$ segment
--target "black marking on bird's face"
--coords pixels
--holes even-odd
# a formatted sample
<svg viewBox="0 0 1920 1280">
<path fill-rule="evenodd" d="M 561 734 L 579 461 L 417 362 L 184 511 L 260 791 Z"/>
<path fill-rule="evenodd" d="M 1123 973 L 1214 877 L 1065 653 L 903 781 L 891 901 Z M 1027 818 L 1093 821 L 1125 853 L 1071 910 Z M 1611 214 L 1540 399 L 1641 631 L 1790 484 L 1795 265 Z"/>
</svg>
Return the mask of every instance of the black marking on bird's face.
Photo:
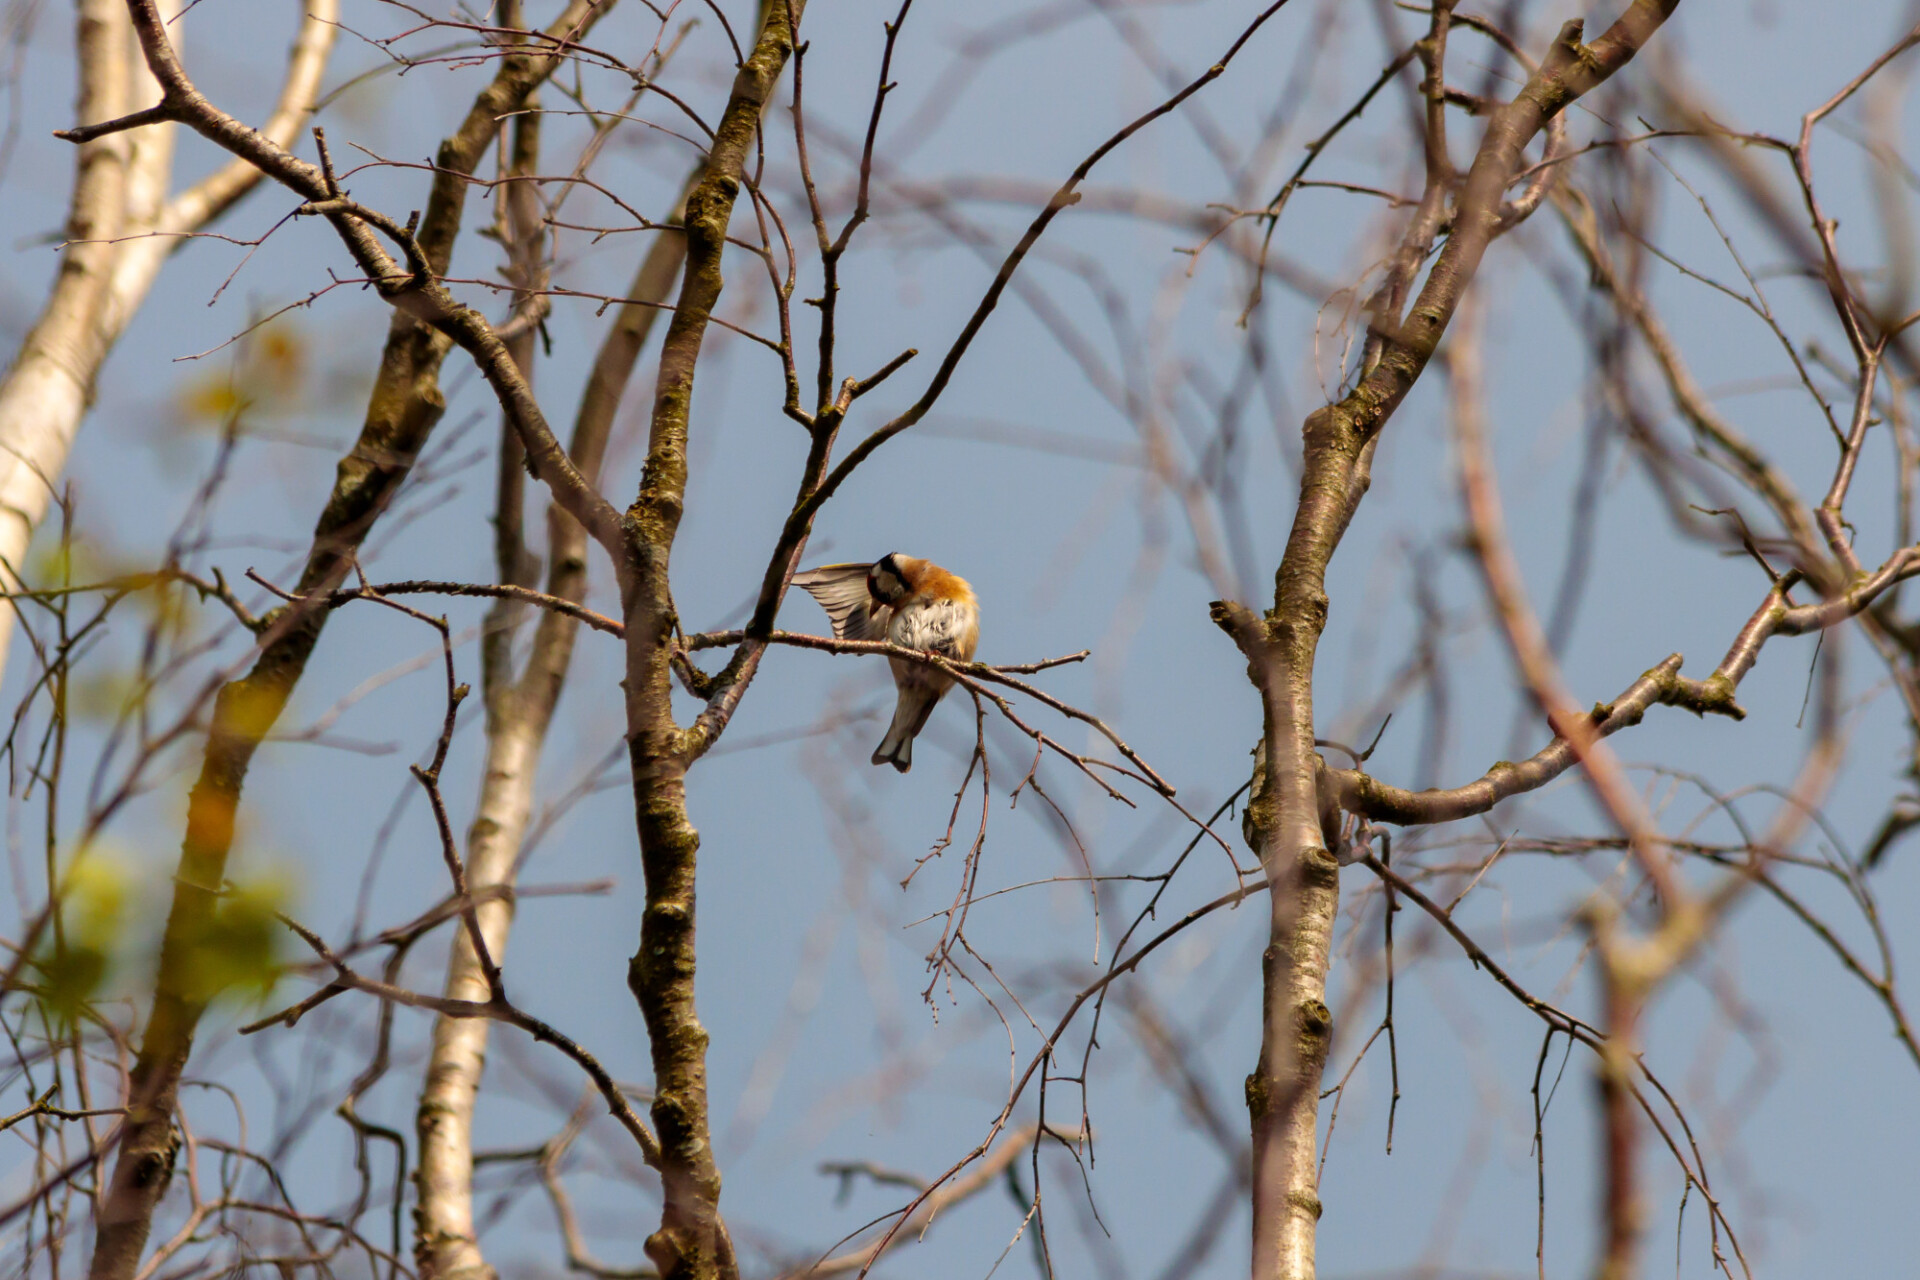
<svg viewBox="0 0 1920 1280">
<path fill-rule="evenodd" d="M 881 604 L 892 605 L 909 594 L 894 553 L 889 553 L 870 568 L 867 580 L 867 587 L 870 595 Z"/>
</svg>

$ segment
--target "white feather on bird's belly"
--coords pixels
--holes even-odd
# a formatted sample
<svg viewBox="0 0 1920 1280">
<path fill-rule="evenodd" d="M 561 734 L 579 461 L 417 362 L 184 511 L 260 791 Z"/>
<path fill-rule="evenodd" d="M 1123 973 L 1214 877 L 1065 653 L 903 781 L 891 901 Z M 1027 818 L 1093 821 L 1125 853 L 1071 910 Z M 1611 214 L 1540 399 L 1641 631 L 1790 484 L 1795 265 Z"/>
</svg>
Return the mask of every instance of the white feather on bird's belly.
<svg viewBox="0 0 1920 1280">
<path fill-rule="evenodd" d="M 970 622 L 969 611 L 960 601 L 938 599 L 929 601 L 909 601 L 899 607 L 889 625 L 888 636 L 893 643 L 906 647 L 941 653 L 946 656 L 959 657 L 963 648 L 963 636 Z"/>
<path fill-rule="evenodd" d="M 938 653 L 955 659 L 966 660 L 965 638 L 971 624 L 970 611 L 958 600 L 939 599 L 928 601 L 910 601 L 898 607 L 888 626 L 888 640 L 903 647 Z M 942 692 L 953 685 L 950 676 L 925 665 L 891 658 L 890 662 L 897 681 L 903 684 L 919 685 Z"/>
</svg>

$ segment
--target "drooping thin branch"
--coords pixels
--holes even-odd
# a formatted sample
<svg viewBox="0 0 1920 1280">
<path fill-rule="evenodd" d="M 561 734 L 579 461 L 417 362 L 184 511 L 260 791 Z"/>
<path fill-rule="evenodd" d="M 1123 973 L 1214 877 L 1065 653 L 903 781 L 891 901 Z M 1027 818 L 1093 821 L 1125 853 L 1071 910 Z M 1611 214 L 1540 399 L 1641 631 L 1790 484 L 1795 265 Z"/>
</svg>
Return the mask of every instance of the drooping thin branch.
<svg viewBox="0 0 1920 1280">
<path fill-rule="evenodd" d="M 485 1018 L 517 1027 L 541 1043 L 551 1044 L 583 1068 L 608 1105 L 609 1111 L 634 1139 L 648 1165 L 657 1167 L 661 1156 L 658 1141 L 632 1107 L 620 1085 L 588 1050 L 550 1025 L 503 1000 L 478 1002 L 425 995 L 359 974 L 338 957 L 320 936 L 283 914 L 281 922 L 303 939 L 333 970 L 334 976 L 323 992 L 357 990 L 387 1002 L 459 1018 Z M 242 1027 L 241 1034 L 254 1034 L 274 1026 L 293 1025 L 312 1005 L 306 1001 Z"/>
<path fill-rule="evenodd" d="M 1619 760 L 1598 734 L 1592 717 L 1577 706 L 1566 691 L 1544 631 L 1527 598 L 1518 564 L 1506 532 L 1486 437 L 1478 332 L 1470 322 L 1460 325 L 1446 355 L 1446 369 L 1454 392 L 1452 414 L 1473 555 L 1485 582 L 1494 612 L 1525 686 L 1553 730 L 1585 768 L 1583 775 L 1609 815 L 1627 836 L 1636 859 L 1656 889 L 1666 912 L 1693 910 L 1691 896 L 1676 872 L 1642 800 L 1627 780 Z"/>
<path fill-rule="evenodd" d="M 942 1212 L 975 1196 L 1005 1175 L 1015 1160 L 1030 1151 L 1040 1132 L 1037 1125 L 1015 1126 L 962 1176 L 943 1183 L 918 1199 L 917 1204 L 875 1243 L 826 1257 L 790 1274 L 792 1278 L 842 1275 L 852 1271 L 864 1275 L 891 1249 L 905 1239 L 921 1239 Z M 922 1189 L 927 1185 L 909 1176 L 867 1164 L 831 1163 L 823 1165 L 820 1171 L 847 1180 L 861 1175 L 881 1184 L 906 1185 Z"/>
</svg>

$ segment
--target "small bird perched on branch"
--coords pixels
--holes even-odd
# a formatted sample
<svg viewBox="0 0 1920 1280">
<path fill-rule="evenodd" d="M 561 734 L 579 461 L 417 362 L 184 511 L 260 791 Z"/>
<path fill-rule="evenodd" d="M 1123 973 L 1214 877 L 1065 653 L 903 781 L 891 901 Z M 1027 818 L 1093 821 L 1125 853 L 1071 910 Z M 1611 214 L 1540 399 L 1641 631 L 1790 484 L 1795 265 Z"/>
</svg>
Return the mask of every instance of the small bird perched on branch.
<svg viewBox="0 0 1920 1280">
<path fill-rule="evenodd" d="M 830 564 L 795 574 L 792 583 L 808 591 L 827 613 L 836 639 L 886 641 L 902 647 L 932 652 L 959 662 L 972 661 L 978 639 L 978 605 L 969 583 L 929 561 L 893 552 L 872 564 Z M 912 743 L 925 724 L 935 704 L 953 684 L 952 677 L 928 665 L 889 658 L 898 692 L 895 714 L 885 736 L 870 759 L 875 766 L 886 762 L 902 773 L 911 769 Z"/>
</svg>

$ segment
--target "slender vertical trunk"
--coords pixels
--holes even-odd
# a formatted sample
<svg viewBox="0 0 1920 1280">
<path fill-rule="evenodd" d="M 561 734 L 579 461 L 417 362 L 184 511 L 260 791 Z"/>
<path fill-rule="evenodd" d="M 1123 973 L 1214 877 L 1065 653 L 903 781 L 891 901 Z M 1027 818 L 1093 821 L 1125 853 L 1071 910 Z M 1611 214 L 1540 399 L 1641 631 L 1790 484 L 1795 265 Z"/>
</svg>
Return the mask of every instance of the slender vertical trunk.
<svg viewBox="0 0 1920 1280">
<path fill-rule="evenodd" d="M 569 666 L 576 622 L 550 612 L 540 616 L 523 675 L 512 679 L 511 646 L 503 629 L 484 645 L 488 746 L 477 813 L 468 833 L 466 875 L 470 892 L 510 885 L 530 815 L 538 767 L 548 727 Z M 475 1237 L 472 1203 L 472 1124 L 491 1026 L 487 1019 L 438 1017 L 417 1114 L 418 1155 L 415 1256 L 423 1277 L 491 1276 Z M 626 295 L 640 301 L 624 306 L 610 326 L 581 399 L 568 454 L 588 482 L 596 480 L 622 395 L 661 308 L 654 304 L 668 296 L 684 259 L 684 237 L 669 231 L 655 236 Z M 548 594 L 578 602 L 585 600 L 587 537 L 580 525 L 556 506 L 549 507 Z M 490 995 L 469 935 L 455 931 L 444 994 L 449 998 L 483 1001 Z M 517 451 L 507 448 L 502 459 L 502 545 L 496 558 L 503 582 L 514 578 L 522 551 L 517 517 L 509 530 L 507 490 L 524 483 Z M 496 962 L 504 955 L 514 912 L 510 897 L 479 905 L 481 931 Z M 524 371 L 534 334 L 515 355 Z M 667 221 L 678 222 L 683 191 Z M 490 625 L 501 625 L 509 612 L 503 609 Z M 516 441 L 509 428 L 502 441 Z"/>
<path fill-rule="evenodd" d="M 472 1208 L 472 1115 L 484 1065 L 490 1023 L 485 1019 L 440 1017 L 434 1023 L 429 1062 L 417 1111 L 418 1163 L 415 1175 L 415 1257 L 422 1276 L 445 1277 L 492 1276 L 476 1241 Z M 469 889 L 476 892 L 509 884 L 530 816 L 546 721 L 517 712 L 490 718 L 480 803 L 468 832 L 466 867 Z M 485 1003 L 492 995 L 466 930 L 456 930 L 443 994 L 448 998 Z M 475 908 L 481 932 L 496 963 L 503 960 L 514 911 L 510 897 L 488 897 Z"/>
<path fill-rule="evenodd" d="M 1262 1051 L 1247 1088 L 1253 1140 L 1253 1275 L 1261 1280 L 1311 1280 L 1315 1273 L 1314 1233 L 1320 1213 L 1316 1156 L 1319 1086 L 1333 1032 L 1325 991 L 1339 896 L 1338 869 L 1322 819 L 1313 718 L 1313 670 L 1327 615 L 1325 570 L 1366 485 L 1367 442 L 1348 415 L 1329 407 L 1313 414 L 1306 424 L 1301 497 L 1277 579 L 1274 610 L 1259 620 L 1243 612 L 1237 623 L 1265 709 L 1265 729 L 1248 829 L 1270 884 L 1270 933 L 1263 959 Z"/>
<path fill-rule="evenodd" d="M 710 1141 L 705 1054 L 708 1040 L 695 1006 L 697 834 L 686 809 L 685 772 L 693 754 L 692 736 L 673 720 L 671 665 L 678 623 L 669 578 L 671 555 L 684 506 L 691 402 L 703 338 L 723 287 L 722 262 L 729 224 L 760 120 L 793 51 L 803 0 L 768 0 L 752 50 L 738 71 L 701 175 L 685 201 L 686 262 L 679 296 L 663 343 L 649 428 L 648 455 L 638 495 L 623 517 L 627 551 L 620 576 L 627 654 L 625 686 L 629 753 L 646 896 L 638 950 L 629 963 L 628 982 L 647 1025 L 655 1082 L 652 1116 L 661 1147 L 662 1224 L 645 1242 L 646 1253 L 667 1280 L 707 1280 L 738 1276 L 738 1266 L 718 1209 L 721 1179 Z"/>
<path fill-rule="evenodd" d="M 90 1280 L 132 1280 L 156 1209 L 169 1181 L 177 1142 L 172 1117 L 195 1029 L 212 993 L 197 982 L 195 951 L 210 934 L 233 843 L 236 812 L 253 755 L 284 709 L 318 641 L 327 611 L 290 605 L 266 628 L 260 655 L 247 675 L 224 686 L 216 698 L 201 774 L 189 796 L 185 835 L 156 980 L 154 1003 L 130 1080 L 129 1110 L 102 1214 Z M 339 465 L 339 481 L 319 522 L 298 592 L 328 591 L 344 577 L 354 553 L 403 480 L 444 407 L 435 376 L 437 357 L 423 367 L 422 357 L 445 348 L 408 320 L 412 332 L 389 349 L 359 443 Z"/>
<path fill-rule="evenodd" d="M 638 949 L 630 961 L 628 982 L 648 1026 L 655 1072 L 652 1116 L 663 1153 L 663 1207 L 660 1227 L 645 1242 L 645 1251 L 664 1277 L 717 1277 L 738 1274 L 718 1213 L 721 1179 L 710 1141 L 705 1054 L 710 1037 L 699 1020 L 695 999 L 697 833 L 686 816 L 683 771 L 674 752 L 660 752 L 651 735 L 639 735 L 630 749 L 647 894 Z"/>
<path fill-rule="evenodd" d="M 1253 1274 L 1264 1277 L 1312 1277 L 1315 1273 L 1315 1231 L 1322 1209 L 1317 1193 L 1317 1121 L 1320 1084 L 1333 1028 L 1325 997 L 1332 928 L 1338 905 L 1337 867 L 1327 851 L 1313 847 L 1283 851 L 1270 844 L 1265 861 L 1288 860 L 1286 892 L 1274 892 L 1269 944 L 1263 955 L 1262 1053 L 1247 1086 L 1256 1161 L 1252 1172 L 1254 1200 L 1268 1209 L 1255 1220 Z"/>
<path fill-rule="evenodd" d="M 1639 1251 L 1645 1215 L 1636 1173 L 1641 1119 L 1634 1084 L 1644 994 L 1638 983 L 1610 971 L 1606 988 L 1607 1036 L 1600 1053 L 1598 1081 L 1604 1139 L 1604 1166 L 1601 1215 L 1605 1231 L 1595 1280 L 1630 1280 L 1639 1275 Z M 1602 959 L 1610 969 L 1615 961 L 1610 954 Z"/>
<path fill-rule="evenodd" d="M 108 342 L 100 331 L 126 206 L 135 141 L 125 133 L 102 137 L 77 148 L 73 189 L 64 232 L 67 242 L 49 298 L 0 385 L 0 589 L 19 590 L 26 549 L 52 498 L 77 426 L 93 393 L 93 380 Z M 79 0 L 75 58 L 80 79 L 75 115 L 82 124 L 99 123 L 126 114 L 141 77 L 126 9 L 121 0 Z M 0 610 L 0 661 L 13 623 L 11 605 Z"/>
<path fill-rule="evenodd" d="M 130 1080 L 129 1110 L 98 1230 L 89 1280 L 133 1280 L 157 1207 L 169 1184 L 177 1142 L 172 1121 L 180 1082 L 198 1022 L 212 993 L 197 985 L 193 952 L 212 924 L 233 843 L 235 815 L 252 757 L 281 714 L 317 643 L 328 611 L 296 604 L 270 614 L 252 670 L 219 691 L 199 779 L 189 796 L 186 832 L 157 974 L 153 1007 Z M 451 340 L 398 311 L 393 317 L 361 432 L 352 450 L 339 462 L 335 486 L 319 519 L 297 590 L 302 595 L 329 591 L 343 579 L 374 523 L 388 507 L 445 408 L 437 377 Z M 561 63 L 557 56 L 507 56 L 456 132 L 442 144 L 418 239 L 432 269 L 443 273 L 450 262 L 473 170 L 498 133 L 502 120 Z M 575 33 L 590 25 L 611 6 L 574 0 L 560 17 Z M 172 50 L 148 50 L 149 66 Z"/>
<path fill-rule="evenodd" d="M 161 123 L 99 139 L 80 147 L 66 233 L 69 242 L 53 290 L 0 385 L 0 589 L 19 590 L 24 557 L 57 489 L 74 440 L 92 399 L 97 375 L 169 257 L 190 241 L 186 235 L 216 218 L 261 182 L 261 172 L 238 158 L 171 198 L 169 188 L 177 124 Z M 133 45 L 122 0 L 87 0 L 81 8 L 82 37 L 77 58 L 83 82 L 77 120 L 89 124 L 150 105 L 160 97 L 159 87 Z M 308 117 L 333 45 L 339 0 L 307 0 L 278 104 L 260 132 L 281 146 L 289 145 Z M 105 20 L 119 29 L 122 47 L 105 53 L 89 36 Z M 0 608 L 0 668 L 4 668 L 15 618 L 11 607 Z M 184 0 L 164 0 L 160 15 L 175 31 Z M 107 110 L 99 94 L 111 90 L 118 100 Z"/>
<path fill-rule="evenodd" d="M 545 739 L 570 659 L 576 624 L 540 628 L 540 639 L 558 638 L 558 653 L 537 644 L 524 683 L 514 675 L 514 636 L 524 607 L 502 599 L 488 614 L 480 647 L 487 747 L 476 813 L 466 835 L 465 880 L 469 894 L 510 887 L 531 812 Z M 441 1016 L 436 1019 L 415 1122 L 419 1145 L 415 1177 L 415 1260 L 422 1278 L 491 1280 L 495 1274 L 479 1249 L 472 1208 L 472 1121 L 491 1028 L 487 1019 Z M 512 127 L 510 152 L 501 165 L 496 227 L 507 256 L 506 275 L 518 285 L 512 299 L 516 313 L 533 302 L 533 291 L 546 283 L 546 231 L 533 185 L 525 180 L 538 172 L 540 120 L 537 94 L 528 93 Z M 496 576 L 502 585 L 531 586 L 524 535 L 525 453 L 510 420 L 502 420 L 495 519 Z M 486 1003 L 494 994 L 468 929 L 455 929 L 443 993 L 448 999 Z M 473 907 L 479 932 L 495 965 L 503 964 L 514 911 L 512 896 L 489 896 Z M 533 386 L 535 333 L 529 329 L 508 341 L 508 351 L 526 385 Z M 584 562 L 578 525 L 556 526 L 552 557 L 556 568 L 570 557 Z M 521 6 L 511 0 L 499 10 L 500 26 L 515 29 L 525 23 Z M 577 597 L 584 597 L 584 564 L 565 578 Z"/>
<path fill-rule="evenodd" d="M 1313 719 L 1313 666 L 1330 607 L 1325 585 L 1327 568 L 1368 488 L 1372 456 L 1383 428 L 1431 359 L 1492 241 L 1508 227 L 1502 198 L 1524 158 L 1524 149 L 1550 118 L 1626 64 L 1672 12 L 1679 0 L 1635 0 L 1597 42 L 1582 44 L 1582 23 L 1568 22 L 1527 84 L 1491 116 L 1468 174 L 1458 184 L 1452 230 L 1411 306 L 1400 316 L 1398 303 L 1373 318 L 1368 346 L 1376 353 L 1350 394 L 1306 418 L 1300 499 L 1276 579 L 1273 608 L 1262 617 L 1231 601 L 1213 605 L 1213 619 L 1233 637 L 1263 698 L 1264 730 L 1256 793 L 1248 812 L 1248 833 L 1267 874 L 1271 895 L 1270 940 L 1264 956 L 1262 1048 L 1247 1088 L 1253 1140 L 1253 1275 L 1256 1280 L 1314 1280 L 1314 1227 L 1320 1212 L 1315 1157 L 1319 1084 L 1333 1029 L 1324 996 L 1337 903 L 1336 812 L 1321 798 Z M 1430 151 L 1438 130 L 1428 123 Z"/>
</svg>

